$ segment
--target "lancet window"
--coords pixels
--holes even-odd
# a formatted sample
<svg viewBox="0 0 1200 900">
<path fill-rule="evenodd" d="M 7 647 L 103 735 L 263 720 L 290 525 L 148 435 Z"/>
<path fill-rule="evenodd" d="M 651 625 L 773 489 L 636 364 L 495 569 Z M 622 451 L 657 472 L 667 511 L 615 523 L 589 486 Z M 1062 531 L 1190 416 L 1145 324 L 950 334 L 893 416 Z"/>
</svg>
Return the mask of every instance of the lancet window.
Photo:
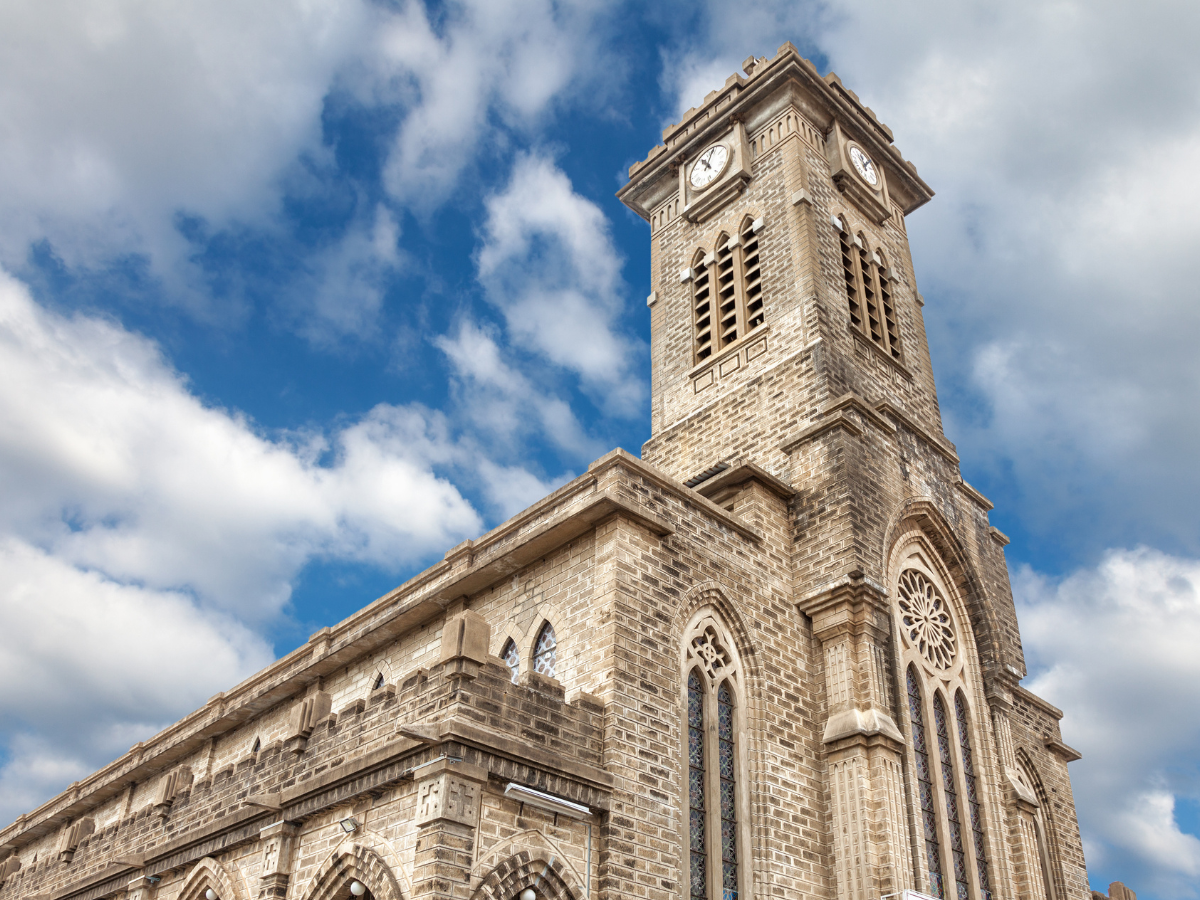
<svg viewBox="0 0 1200 900">
<path fill-rule="evenodd" d="M 735 651 L 719 621 L 711 613 L 702 616 L 686 631 L 685 644 L 686 799 L 689 895 L 692 900 L 738 900 L 744 875 L 741 863 L 742 830 L 745 820 L 740 739 L 742 707 L 739 697 L 739 668 Z"/>
<path fill-rule="evenodd" d="M 991 900 L 985 803 L 976 764 L 966 655 L 971 652 L 969 633 L 965 633 L 930 554 L 912 546 L 904 554 L 895 583 L 896 614 L 907 699 L 911 766 L 910 795 L 919 829 L 920 860 L 928 893 L 943 900 Z"/>
<path fill-rule="evenodd" d="M 893 297 L 893 287 L 889 269 L 882 251 L 870 249 L 864 233 L 853 234 L 844 220 L 835 217 L 834 223 L 838 230 L 850 325 L 895 360 L 900 360 L 902 356 L 899 331 Z"/>
<path fill-rule="evenodd" d="M 517 683 L 520 671 L 520 655 L 518 647 L 513 639 L 509 638 L 506 642 L 501 652 L 501 657 L 511 673 L 511 679 L 513 683 Z"/>
<path fill-rule="evenodd" d="M 701 362 L 747 335 L 765 322 L 764 299 L 762 285 L 760 242 L 755 221 L 746 216 L 735 236 L 723 232 L 718 236 L 713 252 L 697 251 L 692 267 L 692 292 L 695 328 L 695 360 Z"/>
<path fill-rule="evenodd" d="M 552 678 L 556 676 L 557 660 L 557 645 L 555 632 L 551 623 L 546 621 L 540 630 L 534 646 L 533 661 L 533 667 L 535 672 Z"/>
</svg>

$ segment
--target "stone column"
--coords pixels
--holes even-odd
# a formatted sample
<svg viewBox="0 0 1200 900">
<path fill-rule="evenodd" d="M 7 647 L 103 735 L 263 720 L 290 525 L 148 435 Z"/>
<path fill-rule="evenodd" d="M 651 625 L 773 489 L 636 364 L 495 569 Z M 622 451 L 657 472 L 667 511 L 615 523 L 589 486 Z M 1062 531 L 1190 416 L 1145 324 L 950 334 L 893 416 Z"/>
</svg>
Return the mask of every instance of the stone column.
<svg viewBox="0 0 1200 900">
<path fill-rule="evenodd" d="M 259 833 L 261 864 L 258 896 L 259 900 L 282 900 L 286 897 L 292 871 L 292 860 L 298 826 L 294 823 L 281 821 L 264 827 Z"/>
<path fill-rule="evenodd" d="M 865 900 L 911 888 L 911 854 L 902 776 L 904 743 L 893 717 L 889 690 L 891 619 L 885 590 L 856 571 L 800 601 L 800 609 L 812 618 L 814 635 L 822 642 L 828 715 L 823 735 L 831 806 L 838 900 Z"/>
<path fill-rule="evenodd" d="M 468 900 L 470 893 L 470 878 L 483 789 L 487 781 L 487 771 L 479 767 L 443 759 L 418 770 L 417 813 L 418 836 L 415 849 L 412 900 Z"/>
</svg>

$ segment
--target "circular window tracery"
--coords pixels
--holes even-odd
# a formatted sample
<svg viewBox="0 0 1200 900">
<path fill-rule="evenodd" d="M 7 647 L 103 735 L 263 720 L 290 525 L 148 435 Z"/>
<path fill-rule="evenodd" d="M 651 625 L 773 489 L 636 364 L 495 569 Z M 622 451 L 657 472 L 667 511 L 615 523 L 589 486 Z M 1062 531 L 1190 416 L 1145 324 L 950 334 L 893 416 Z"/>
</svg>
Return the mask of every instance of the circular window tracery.
<svg viewBox="0 0 1200 900">
<path fill-rule="evenodd" d="M 900 575 L 898 590 L 902 625 L 910 641 L 928 662 L 939 669 L 947 669 L 953 664 L 956 653 L 956 637 L 948 605 L 935 585 L 922 573 L 915 569 L 907 569 Z"/>
</svg>

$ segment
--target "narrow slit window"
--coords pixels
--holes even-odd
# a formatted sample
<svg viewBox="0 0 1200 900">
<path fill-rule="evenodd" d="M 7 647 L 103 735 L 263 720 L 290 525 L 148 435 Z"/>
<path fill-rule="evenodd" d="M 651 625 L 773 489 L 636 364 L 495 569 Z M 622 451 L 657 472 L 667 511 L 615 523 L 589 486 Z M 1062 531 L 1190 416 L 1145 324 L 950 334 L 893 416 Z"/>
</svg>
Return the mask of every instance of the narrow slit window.
<svg viewBox="0 0 1200 900">
<path fill-rule="evenodd" d="M 504 645 L 501 655 L 503 660 L 511 673 L 511 681 L 517 684 L 520 668 L 520 655 L 516 644 L 512 638 L 509 638 Z"/>
<path fill-rule="evenodd" d="M 704 253 L 700 252 L 693 263 L 693 300 L 696 334 L 696 348 L 695 352 L 697 363 L 711 356 L 713 349 L 712 339 L 713 305 L 711 274 L 704 260 Z"/>
<path fill-rule="evenodd" d="M 979 879 L 980 895 L 983 900 L 992 900 L 981 808 L 978 797 L 978 787 L 974 767 L 966 703 L 960 690 L 956 695 L 955 707 L 966 792 L 967 806 Z"/>
<path fill-rule="evenodd" d="M 957 782 L 945 707 L 940 694 L 934 694 L 934 716 L 949 835 L 956 900 L 970 900 L 969 880 L 958 799 Z"/>
<path fill-rule="evenodd" d="M 535 672 L 553 678 L 556 674 L 556 636 L 552 625 L 547 621 L 539 633 L 535 644 L 533 660 Z"/>
<path fill-rule="evenodd" d="M 936 808 L 937 804 L 931 769 L 920 686 L 914 669 L 910 666 L 907 673 L 907 690 L 911 722 L 916 776 L 928 872 L 930 893 L 937 898 L 945 898 L 943 874 Z"/>
<path fill-rule="evenodd" d="M 738 893 L 738 879 L 735 757 L 734 700 L 728 682 L 723 682 L 718 690 L 717 697 L 718 725 L 718 754 L 720 789 L 722 883 L 722 900 L 736 900 Z"/>
<path fill-rule="evenodd" d="M 376 676 L 372 686 L 372 691 L 376 691 L 380 689 L 384 686 L 384 677 L 381 671 Z"/>
<path fill-rule="evenodd" d="M 705 763 L 704 682 L 698 671 L 693 668 L 688 678 L 688 753 L 689 775 L 689 845 L 690 895 L 693 900 L 709 900 L 707 888 L 707 849 L 705 787 L 706 771 Z"/>
</svg>

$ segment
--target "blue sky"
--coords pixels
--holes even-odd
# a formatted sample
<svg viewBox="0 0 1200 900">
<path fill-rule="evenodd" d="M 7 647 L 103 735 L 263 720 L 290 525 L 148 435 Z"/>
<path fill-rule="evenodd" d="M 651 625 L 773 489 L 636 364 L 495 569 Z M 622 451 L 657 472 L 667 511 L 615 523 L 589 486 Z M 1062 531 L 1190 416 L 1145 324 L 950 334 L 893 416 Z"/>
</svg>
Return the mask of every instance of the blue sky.
<svg viewBox="0 0 1200 900">
<path fill-rule="evenodd" d="M 991 520 L 1005 532 L 1033 689 L 1068 711 L 1063 736 L 1085 756 L 1071 765 L 1094 887 L 1120 877 L 1144 898 L 1196 897 L 1200 874 L 1200 521 L 1199 310 L 1194 264 L 1200 229 L 1200 7 L 1185 2 L 809 3 L 396 2 L 361 0 L 16 1 L 0 6 L 0 684 L 0 819 L 12 819 L 179 716 L 561 483 L 614 445 L 636 452 L 648 435 L 648 231 L 612 195 L 669 124 L 753 55 L 771 55 L 787 39 L 873 106 L 939 195 L 908 222 L 948 435 L 960 447 L 965 477 L 997 504 Z"/>
</svg>

